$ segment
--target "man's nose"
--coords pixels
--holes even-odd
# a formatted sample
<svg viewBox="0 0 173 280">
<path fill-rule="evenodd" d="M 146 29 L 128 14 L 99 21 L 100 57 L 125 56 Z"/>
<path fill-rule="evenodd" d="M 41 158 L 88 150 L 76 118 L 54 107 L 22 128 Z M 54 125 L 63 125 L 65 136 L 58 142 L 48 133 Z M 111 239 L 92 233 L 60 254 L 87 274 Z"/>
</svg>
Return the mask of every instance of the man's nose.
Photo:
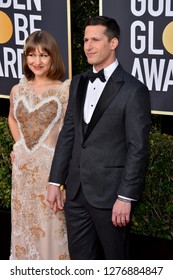
<svg viewBox="0 0 173 280">
<path fill-rule="evenodd" d="M 91 50 L 92 48 L 92 43 L 93 42 L 89 41 L 86 43 L 86 48 L 87 50 Z"/>
</svg>

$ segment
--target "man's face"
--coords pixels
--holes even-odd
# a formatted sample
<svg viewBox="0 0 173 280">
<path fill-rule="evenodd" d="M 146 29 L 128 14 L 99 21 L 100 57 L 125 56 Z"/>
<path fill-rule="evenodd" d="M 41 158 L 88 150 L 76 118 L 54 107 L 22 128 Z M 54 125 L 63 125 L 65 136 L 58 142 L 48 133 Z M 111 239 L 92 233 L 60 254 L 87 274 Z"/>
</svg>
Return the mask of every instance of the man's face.
<svg viewBox="0 0 173 280">
<path fill-rule="evenodd" d="M 115 58 L 115 48 L 116 48 L 118 44 L 118 39 L 114 38 L 109 41 L 108 38 L 105 33 L 106 27 L 101 25 L 95 25 L 93 26 L 87 26 L 85 30 L 84 39 L 84 51 L 88 61 L 88 63 L 94 65 L 95 69 L 98 71 L 103 68 L 107 67 L 109 65 L 114 62 Z"/>
</svg>

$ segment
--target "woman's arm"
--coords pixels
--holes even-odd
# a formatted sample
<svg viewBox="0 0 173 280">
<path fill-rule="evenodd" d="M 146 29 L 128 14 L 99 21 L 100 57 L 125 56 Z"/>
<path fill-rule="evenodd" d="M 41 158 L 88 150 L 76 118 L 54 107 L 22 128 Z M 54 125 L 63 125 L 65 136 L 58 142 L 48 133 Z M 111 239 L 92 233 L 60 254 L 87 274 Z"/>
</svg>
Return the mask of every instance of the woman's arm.
<svg viewBox="0 0 173 280">
<path fill-rule="evenodd" d="M 20 138 L 19 130 L 18 129 L 17 122 L 14 116 L 14 108 L 13 97 L 17 89 L 18 85 L 17 85 L 13 87 L 10 94 L 10 107 L 8 119 L 8 123 L 10 128 L 11 133 L 15 142 L 19 140 Z"/>
</svg>

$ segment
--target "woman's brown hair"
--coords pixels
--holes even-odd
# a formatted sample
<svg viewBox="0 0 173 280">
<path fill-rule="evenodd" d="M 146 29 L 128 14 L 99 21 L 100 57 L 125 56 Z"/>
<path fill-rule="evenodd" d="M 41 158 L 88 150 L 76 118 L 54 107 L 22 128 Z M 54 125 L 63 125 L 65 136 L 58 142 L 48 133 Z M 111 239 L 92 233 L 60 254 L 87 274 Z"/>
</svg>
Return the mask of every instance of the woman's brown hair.
<svg viewBox="0 0 173 280">
<path fill-rule="evenodd" d="M 48 77 L 54 80 L 62 79 L 64 77 L 65 73 L 65 68 L 63 60 L 58 46 L 57 43 L 54 38 L 49 32 L 42 30 L 38 31 L 36 31 L 31 34 L 26 40 L 26 42 L 24 48 L 23 67 L 23 71 L 25 76 L 28 80 L 32 80 L 35 76 L 34 74 L 29 68 L 27 64 L 27 57 L 31 51 L 35 51 L 35 50 L 39 45 L 51 58 L 51 66 L 47 75 L 47 77 Z"/>
</svg>

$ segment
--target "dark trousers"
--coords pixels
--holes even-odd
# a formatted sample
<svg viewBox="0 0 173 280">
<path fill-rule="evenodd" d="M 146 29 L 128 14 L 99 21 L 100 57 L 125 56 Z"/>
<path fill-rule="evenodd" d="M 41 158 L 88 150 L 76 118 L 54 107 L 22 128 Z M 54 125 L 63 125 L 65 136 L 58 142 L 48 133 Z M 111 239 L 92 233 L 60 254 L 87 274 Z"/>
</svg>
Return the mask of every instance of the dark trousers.
<svg viewBox="0 0 173 280">
<path fill-rule="evenodd" d="M 119 260 L 123 260 L 128 259 L 128 237 L 129 227 L 115 227 L 112 223 L 111 219 L 112 215 L 112 209 L 102 209 L 96 208 L 90 205 L 86 200 L 81 187 L 80 187 L 79 191 L 74 200 L 66 200 L 65 211 L 67 226 L 69 248 L 70 258 L 73 260 L 89 260 L 94 259 Z"/>
</svg>

